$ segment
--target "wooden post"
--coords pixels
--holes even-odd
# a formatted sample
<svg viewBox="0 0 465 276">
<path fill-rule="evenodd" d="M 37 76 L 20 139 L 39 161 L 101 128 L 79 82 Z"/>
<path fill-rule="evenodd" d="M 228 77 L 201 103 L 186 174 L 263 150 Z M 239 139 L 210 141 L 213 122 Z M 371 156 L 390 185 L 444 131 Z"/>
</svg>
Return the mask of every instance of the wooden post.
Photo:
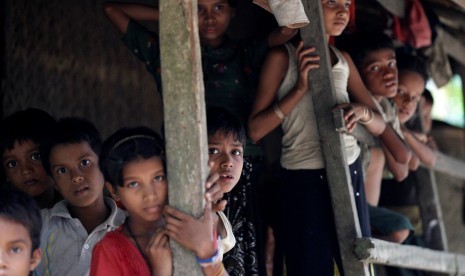
<svg viewBox="0 0 465 276">
<path fill-rule="evenodd" d="M 160 0 L 160 47 L 161 57 L 164 113 L 168 180 L 169 184 L 169 198 L 170 204 L 188 213 L 198 216 L 202 213 L 204 203 L 204 183 L 208 175 L 208 158 L 204 93 L 203 79 L 201 65 L 201 57 L 198 34 L 197 11 L 197 0 L 183 0 L 179 1 L 167 0 Z M 186 250 L 171 240 L 173 256 L 174 275 L 203 275 L 193 253 Z"/>
<path fill-rule="evenodd" d="M 352 187 L 346 159 L 343 141 L 341 135 L 335 131 L 335 126 L 332 114 L 332 109 L 336 104 L 336 99 L 326 38 L 322 20 L 323 16 L 321 8 L 321 1 L 317 0 L 302 0 L 307 16 L 312 22 L 301 30 L 301 35 L 306 47 L 312 46 L 316 47 L 318 56 L 320 54 L 320 68 L 312 71 L 309 75 L 310 90 L 311 92 L 324 156 L 327 176 L 329 182 L 339 245 L 345 275 L 355 275 L 360 276 L 369 274 L 367 265 L 358 261 L 353 253 L 355 237 L 361 237 L 361 232 L 354 200 Z"/>
</svg>

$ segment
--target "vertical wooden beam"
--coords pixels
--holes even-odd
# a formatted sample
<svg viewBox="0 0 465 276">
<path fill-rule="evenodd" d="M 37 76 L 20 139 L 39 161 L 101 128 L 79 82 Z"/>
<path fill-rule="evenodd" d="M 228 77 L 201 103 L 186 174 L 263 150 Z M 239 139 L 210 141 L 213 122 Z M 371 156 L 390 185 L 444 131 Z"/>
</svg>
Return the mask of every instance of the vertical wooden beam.
<svg viewBox="0 0 465 276">
<path fill-rule="evenodd" d="M 448 251 L 448 246 L 442 212 L 440 204 L 434 171 L 429 168 L 419 167 L 415 173 L 417 185 L 417 197 L 420 208 L 423 225 L 423 231 L 427 244 L 428 248 L 444 251 Z"/>
<path fill-rule="evenodd" d="M 160 42 L 164 112 L 168 180 L 169 184 L 169 198 L 170 204 L 188 213 L 198 216 L 202 213 L 204 203 L 204 183 L 208 174 L 208 159 L 205 110 L 203 79 L 201 65 L 201 55 L 198 35 L 197 0 L 160 0 Z M 172 241 L 174 275 L 203 275 L 193 253 L 186 250 Z"/>
<path fill-rule="evenodd" d="M 301 35 L 306 47 L 315 46 L 320 57 L 320 68 L 311 72 L 309 76 L 310 89 L 312 96 L 325 161 L 326 171 L 330 187 L 331 194 L 338 239 L 345 275 L 355 275 L 360 276 L 369 274 L 367 265 L 358 261 L 353 252 L 354 248 L 354 239 L 361 236 L 361 232 L 354 200 L 350 177 L 347 164 L 342 136 L 336 131 L 331 110 L 336 104 L 336 96 L 332 77 L 331 66 L 323 23 L 323 17 L 321 5 L 321 1 L 317 0 L 302 0 L 307 15 L 311 22 L 301 30 Z"/>
</svg>

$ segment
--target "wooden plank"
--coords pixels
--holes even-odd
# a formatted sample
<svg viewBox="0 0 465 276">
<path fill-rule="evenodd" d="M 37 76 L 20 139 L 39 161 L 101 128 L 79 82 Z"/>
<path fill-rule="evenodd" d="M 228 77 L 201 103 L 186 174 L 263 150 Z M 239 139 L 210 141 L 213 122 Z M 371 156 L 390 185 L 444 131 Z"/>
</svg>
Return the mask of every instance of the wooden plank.
<svg viewBox="0 0 465 276">
<path fill-rule="evenodd" d="M 447 174 L 461 179 L 465 179 L 465 161 L 443 154 L 445 153 L 437 152 L 437 159 L 435 164 L 433 168 L 436 172 L 439 172 Z"/>
<path fill-rule="evenodd" d="M 361 232 L 354 200 L 352 187 L 345 154 L 343 141 L 341 135 L 335 131 L 335 126 L 331 115 L 332 109 L 336 104 L 336 99 L 329 58 L 328 48 L 323 25 L 323 17 L 321 5 L 321 1 L 309 0 L 302 0 L 308 18 L 313 19 L 313 23 L 301 29 L 301 35 L 306 47 L 310 46 L 315 46 L 320 57 L 320 68 L 311 72 L 309 75 L 310 88 L 317 120 L 325 162 L 327 176 L 329 181 L 338 239 L 344 271 L 346 275 L 355 275 L 360 276 L 369 274 L 367 265 L 358 262 L 353 253 L 353 242 L 355 238 L 361 236 Z"/>
<path fill-rule="evenodd" d="M 160 4 L 160 43 L 163 93 L 167 165 L 169 188 L 169 198 L 170 204 L 186 212 L 197 216 L 201 214 L 204 206 L 204 183 L 208 174 L 208 158 L 204 93 L 197 19 L 197 1 L 193 0 L 174 1 L 170 0 L 162 0 Z M 174 275 L 203 275 L 193 253 L 186 250 L 171 240 L 173 256 Z"/>
<path fill-rule="evenodd" d="M 463 65 L 465 66 L 465 55 L 462 54 L 465 52 L 465 47 L 462 41 L 452 35 L 441 27 L 437 27 L 438 34 L 438 36 L 440 32 L 442 36 L 440 36 L 443 41 L 443 45 L 447 45 L 448 46 L 444 48 L 448 54 Z"/>
<path fill-rule="evenodd" d="M 360 261 L 378 264 L 423 270 L 427 271 L 449 273 L 456 275 L 465 275 L 465 255 L 458 254 L 439 251 L 413 246 L 398 244 L 371 238 L 362 238 L 356 240 L 355 254 Z"/>
<path fill-rule="evenodd" d="M 423 235 L 425 238 L 428 248 L 444 251 L 448 251 L 448 246 L 441 206 L 439 200 L 438 192 L 435 175 L 433 170 L 427 168 L 419 167 L 415 173 L 417 185 L 416 186 L 418 203 L 420 207 L 423 226 Z"/>
</svg>

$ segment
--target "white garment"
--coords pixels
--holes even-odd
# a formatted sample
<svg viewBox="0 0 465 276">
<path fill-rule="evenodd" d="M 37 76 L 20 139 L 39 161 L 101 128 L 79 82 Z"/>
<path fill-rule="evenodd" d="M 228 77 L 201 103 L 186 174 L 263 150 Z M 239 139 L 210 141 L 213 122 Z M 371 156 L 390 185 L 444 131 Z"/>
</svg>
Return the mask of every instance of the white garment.
<svg viewBox="0 0 465 276">
<path fill-rule="evenodd" d="M 325 167 L 315 115 L 312 98 L 310 92 L 307 92 L 283 121 L 281 125 L 284 133 L 282 140 L 282 147 L 281 166 L 286 169 L 294 170 L 305 169 L 320 169 Z M 339 51 L 335 48 L 331 48 L 334 52 L 339 61 L 333 66 L 332 71 L 337 101 L 338 104 L 350 102 L 347 90 L 347 84 L 349 73 L 349 68 L 347 62 Z M 295 53 L 295 48 L 291 43 L 285 44 L 289 54 L 289 66 L 285 77 L 277 93 L 278 100 L 284 97 L 295 85 L 298 78 L 298 71 Z M 349 135 L 343 134 L 348 164 L 352 164 L 358 157 L 360 153 L 360 149 L 355 138 Z M 327 116 L 332 116 L 330 112 Z"/>
<path fill-rule="evenodd" d="M 236 244 L 236 240 L 232 230 L 232 227 L 228 219 L 223 212 L 219 211 L 221 212 L 217 212 L 222 221 L 226 231 L 226 237 L 221 237 L 221 240 L 219 240 L 219 248 L 223 254 L 227 252 L 232 249 L 235 245 Z"/>
</svg>

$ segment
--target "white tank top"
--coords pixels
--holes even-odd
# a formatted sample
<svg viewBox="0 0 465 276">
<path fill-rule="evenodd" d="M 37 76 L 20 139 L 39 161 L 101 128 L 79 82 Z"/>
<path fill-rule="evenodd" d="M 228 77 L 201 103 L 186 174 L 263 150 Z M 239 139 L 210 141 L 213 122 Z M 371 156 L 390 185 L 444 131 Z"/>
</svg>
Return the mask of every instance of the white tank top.
<svg viewBox="0 0 465 276">
<path fill-rule="evenodd" d="M 310 92 L 305 94 L 299 102 L 283 121 L 281 125 L 284 133 L 282 140 L 282 147 L 281 166 L 286 169 L 296 170 L 301 169 L 319 169 L 325 167 L 320 143 L 320 136 L 318 132 L 311 94 Z M 345 59 L 336 48 L 330 47 L 339 61 L 333 66 L 332 71 L 336 95 L 337 103 L 349 103 L 349 98 L 347 88 L 347 84 L 349 73 L 349 68 Z M 298 76 L 298 72 L 297 63 L 295 55 L 295 47 L 289 43 L 284 45 L 287 48 L 289 56 L 289 66 L 285 77 L 277 93 L 277 98 L 281 99 L 295 86 Z M 352 164 L 358 157 L 360 153 L 360 149 L 355 138 L 349 135 L 343 134 L 348 164 Z M 327 116 L 332 116 L 330 110 Z"/>
</svg>

